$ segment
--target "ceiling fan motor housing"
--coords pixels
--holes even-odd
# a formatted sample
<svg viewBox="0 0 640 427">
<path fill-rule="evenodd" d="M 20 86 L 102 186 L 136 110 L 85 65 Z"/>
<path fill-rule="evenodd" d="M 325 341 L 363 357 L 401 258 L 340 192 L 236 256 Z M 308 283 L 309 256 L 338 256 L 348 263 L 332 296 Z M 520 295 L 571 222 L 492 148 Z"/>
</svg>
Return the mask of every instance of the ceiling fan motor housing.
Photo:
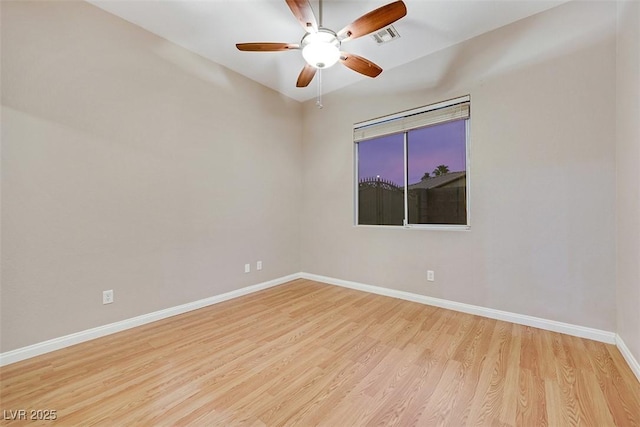
<svg viewBox="0 0 640 427">
<path fill-rule="evenodd" d="M 308 64 L 316 68 L 321 69 L 330 67 L 336 63 L 340 57 L 340 47 L 341 43 L 335 32 L 325 28 L 319 28 L 317 32 L 306 33 L 301 42 L 302 54 Z"/>
</svg>

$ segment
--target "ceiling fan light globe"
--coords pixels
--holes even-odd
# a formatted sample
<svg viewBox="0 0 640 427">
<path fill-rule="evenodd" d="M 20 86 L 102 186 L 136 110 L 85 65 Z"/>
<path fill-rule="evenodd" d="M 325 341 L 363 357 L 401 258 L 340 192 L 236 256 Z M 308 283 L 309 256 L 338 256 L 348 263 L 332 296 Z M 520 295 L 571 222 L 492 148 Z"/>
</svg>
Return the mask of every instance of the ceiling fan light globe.
<svg viewBox="0 0 640 427">
<path fill-rule="evenodd" d="M 333 31 L 321 27 L 318 32 L 306 34 L 301 43 L 303 57 L 308 64 L 316 68 L 321 69 L 330 67 L 336 63 L 340 57 L 340 42 L 336 35 Z"/>
<path fill-rule="evenodd" d="M 340 57 L 340 51 L 335 45 L 323 42 L 316 42 L 308 45 L 303 48 L 302 54 L 307 63 L 312 66 L 319 69 L 331 67 L 337 62 Z"/>
</svg>

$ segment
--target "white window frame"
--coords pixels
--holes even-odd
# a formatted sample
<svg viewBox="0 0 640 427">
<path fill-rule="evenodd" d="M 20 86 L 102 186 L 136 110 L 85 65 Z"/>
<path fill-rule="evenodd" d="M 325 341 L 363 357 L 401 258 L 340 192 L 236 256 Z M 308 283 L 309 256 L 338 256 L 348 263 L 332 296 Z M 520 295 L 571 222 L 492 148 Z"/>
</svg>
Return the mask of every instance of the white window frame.
<svg viewBox="0 0 640 427">
<path fill-rule="evenodd" d="M 472 102 L 469 94 L 460 97 L 413 109 L 353 124 L 354 136 L 354 180 L 354 196 L 353 200 L 354 208 L 354 214 L 353 223 L 355 227 L 372 228 L 416 229 L 421 230 L 441 230 L 468 231 L 471 227 L 471 208 L 470 199 L 471 177 L 470 170 L 471 164 L 470 145 L 470 127 L 471 115 L 466 119 L 465 126 L 466 139 L 465 143 L 466 151 L 466 214 L 467 225 L 453 224 L 409 224 L 407 219 L 408 207 L 408 197 L 407 132 L 412 129 L 400 130 L 394 133 L 404 132 L 403 140 L 404 154 L 404 216 L 403 225 L 381 225 L 359 224 L 358 199 L 359 186 L 358 165 L 358 144 L 362 140 L 356 140 L 356 133 L 363 128 L 397 120 L 410 116 L 459 104 Z"/>
</svg>

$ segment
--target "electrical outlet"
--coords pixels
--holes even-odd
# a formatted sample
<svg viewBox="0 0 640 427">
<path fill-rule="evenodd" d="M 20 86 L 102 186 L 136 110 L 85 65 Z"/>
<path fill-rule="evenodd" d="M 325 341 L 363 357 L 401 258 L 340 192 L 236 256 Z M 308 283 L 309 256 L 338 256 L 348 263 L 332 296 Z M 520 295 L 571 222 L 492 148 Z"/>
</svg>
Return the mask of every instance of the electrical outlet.
<svg viewBox="0 0 640 427">
<path fill-rule="evenodd" d="M 244 272 L 246 273 L 250 273 L 251 269 L 251 268 L 250 264 L 246 263 L 248 264 L 245 264 L 244 268 Z"/>
<path fill-rule="evenodd" d="M 262 270 L 262 261 L 257 261 L 256 266 L 256 270 Z"/>
<path fill-rule="evenodd" d="M 427 273 L 427 280 L 429 281 L 433 281 L 435 280 L 434 275 L 434 271 L 432 270 L 428 270 Z"/>
<path fill-rule="evenodd" d="M 114 291 L 112 290 L 105 290 L 107 291 L 103 291 L 103 304 L 110 304 L 114 302 Z"/>
</svg>

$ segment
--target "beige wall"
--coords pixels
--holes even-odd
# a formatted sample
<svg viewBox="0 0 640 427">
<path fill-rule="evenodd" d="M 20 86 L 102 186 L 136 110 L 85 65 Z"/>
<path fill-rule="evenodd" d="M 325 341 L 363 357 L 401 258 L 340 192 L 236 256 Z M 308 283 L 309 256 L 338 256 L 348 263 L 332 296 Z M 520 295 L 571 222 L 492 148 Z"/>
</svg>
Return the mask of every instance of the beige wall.
<svg viewBox="0 0 640 427">
<path fill-rule="evenodd" d="M 380 77 L 325 96 L 323 110 L 317 110 L 312 101 L 305 103 L 304 119 L 302 231 L 302 271 L 610 331 L 616 327 L 615 288 L 615 46 L 615 3 L 577 3 L 567 4 L 384 73 Z M 431 231 L 353 226 L 353 156 L 352 127 L 353 123 L 467 94 L 471 94 L 471 231 Z M 426 269 L 435 270 L 435 283 L 426 282 Z"/>
<path fill-rule="evenodd" d="M 617 73 L 617 142 L 616 146 L 617 196 L 616 208 L 617 214 L 617 331 L 638 362 L 640 359 L 640 170 L 640 1 L 625 1 L 618 4 L 618 50 Z"/>
<path fill-rule="evenodd" d="M 301 105 L 222 67 L 205 60 L 84 2 L 2 2 L 2 249 L 1 348 L 3 352 L 56 337 L 230 291 L 299 271 L 299 232 Z M 264 270 L 244 275 L 244 262 L 264 261 Z M 115 304 L 102 305 L 101 295 L 106 288 L 115 290 Z"/>
</svg>

